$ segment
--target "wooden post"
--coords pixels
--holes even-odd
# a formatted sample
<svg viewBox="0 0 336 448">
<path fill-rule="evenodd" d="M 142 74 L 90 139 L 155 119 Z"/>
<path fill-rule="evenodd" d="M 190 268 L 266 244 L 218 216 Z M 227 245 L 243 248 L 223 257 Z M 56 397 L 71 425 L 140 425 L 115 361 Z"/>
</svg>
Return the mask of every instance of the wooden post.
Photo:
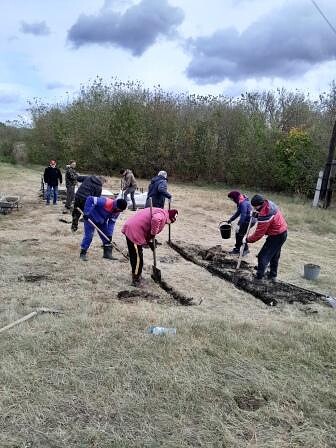
<svg viewBox="0 0 336 448">
<path fill-rule="evenodd" d="M 319 173 L 319 174 L 315 191 L 315 193 L 312 206 L 315 207 L 317 207 L 319 203 L 321 188 L 323 176 L 324 171 L 322 169 Z"/>
</svg>

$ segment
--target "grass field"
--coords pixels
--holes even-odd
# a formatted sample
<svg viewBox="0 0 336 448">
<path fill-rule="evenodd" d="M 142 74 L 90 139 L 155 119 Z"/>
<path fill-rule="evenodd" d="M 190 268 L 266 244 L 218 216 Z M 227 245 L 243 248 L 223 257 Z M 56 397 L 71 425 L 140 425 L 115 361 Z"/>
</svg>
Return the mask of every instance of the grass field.
<svg viewBox="0 0 336 448">
<path fill-rule="evenodd" d="M 69 225 L 60 223 L 62 205 L 46 207 L 38 195 L 40 172 L 37 168 L 25 168 L 0 164 L 0 191 L 22 195 L 23 208 L 7 216 L 0 215 L 0 321 L 1 327 L 41 306 L 60 308 L 65 312 L 62 316 L 42 315 L 0 335 L 0 447 L 210 447 L 309 448 L 336 447 L 335 417 L 336 405 L 336 349 L 335 310 L 321 305 L 282 305 L 272 308 L 194 265 L 183 260 L 164 243 L 158 250 L 159 265 L 165 280 L 183 294 L 204 300 L 200 306 L 188 307 L 176 306 L 162 290 L 150 280 L 151 252 L 145 251 L 146 290 L 162 298 L 162 303 L 139 300 L 132 303 L 117 300 L 117 292 L 130 289 L 130 266 L 119 254 L 117 262 L 103 261 L 99 238 L 95 237 L 87 263 L 79 262 L 79 249 L 82 231 L 72 235 Z M 336 296 L 335 257 L 336 210 L 312 210 L 309 204 L 297 199 L 271 195 L 284 211 L 289 223 L 289 236 L 281 260 L 280 279 Z M 175 206 L 180 212 L 178 220 L 172 227 L 173 239 L 210 246 L 220 244 L 227 249 L 232 247 L 233 241 L 221 241 L 217 227 L 219 222 L 234 212 L 227 198 L 228 187 L 216 188 L 170 184 Z M 302 277 L 303 263 L 313 262 L 321 265 L 321 277 L 316 283 L 309 283 Z M 152 324 L 177 327 L 177 335 L 172 337 L 156 337 L 146 333 L 147 327 Z M 118 222 L 114 238 L 120 247 L 127 248 L 120 232 L 121 224 L 132 212 L 128 211 Z M 253 244 L 249 260 L 252 264 L 261 243 Z M 117 190 L 120 181 L 109 178 L 110 187 Z M 165 242 L 167 235 L 166 230 L 158 240 Z"/>
</svg>

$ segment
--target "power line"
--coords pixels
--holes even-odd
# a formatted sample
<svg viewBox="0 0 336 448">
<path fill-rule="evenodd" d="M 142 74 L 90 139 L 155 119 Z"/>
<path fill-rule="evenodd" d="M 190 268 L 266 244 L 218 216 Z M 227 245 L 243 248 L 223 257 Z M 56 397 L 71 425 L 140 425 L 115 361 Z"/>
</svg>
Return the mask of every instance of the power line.
<svg viewBox="0 0 336 448">
<path fill-rule="evenodd" d="M 316 2 L 313 0 L 311 0 L 312 3 L 323 18 L 327 23 L 331 29 L 335 34 L 336 36 L 336 29 L 328 19 Z"/>
</svg>

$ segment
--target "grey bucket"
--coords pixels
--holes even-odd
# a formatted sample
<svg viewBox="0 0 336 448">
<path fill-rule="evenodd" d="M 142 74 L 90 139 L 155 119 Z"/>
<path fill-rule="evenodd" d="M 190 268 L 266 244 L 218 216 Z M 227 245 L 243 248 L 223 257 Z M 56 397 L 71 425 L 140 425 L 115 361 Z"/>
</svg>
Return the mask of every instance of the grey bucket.
<svg viewBox="0 0 336 448">
<path fill-rule="evenodd" d="M 320 268 L 321 269 L 319 265 L 311 264 L 305 264 L 304 267 L 304 277 L 309 280 L 317 280 L 319 276 L 320 272 Z"/>
</svg>

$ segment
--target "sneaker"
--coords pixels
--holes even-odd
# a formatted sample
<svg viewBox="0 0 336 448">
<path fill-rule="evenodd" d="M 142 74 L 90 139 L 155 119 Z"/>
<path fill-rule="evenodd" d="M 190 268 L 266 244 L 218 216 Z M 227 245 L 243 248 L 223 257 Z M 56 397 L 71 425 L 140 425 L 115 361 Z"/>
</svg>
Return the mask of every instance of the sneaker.
<svg viewBox="0 0 336 448">
<path fill-rule="evenodd" d="M 261 277 L 261 278 L 256 275 L 253 275 L 252 277 L 252 281 L 257 284 L 265 284 L 265 281 L 263 277 Z"/>
<path fill-rule="evenodd" d="M 229 252 L 229 255 L 239 255 L 240 253 L 240 251 L 235 248 Z"/>
<path fill-rule="evenodd" d="M 277 283 L 277 279 L 278 278 L 269 276 L 267 279 L 269 282 L 274 284 Z"/>
</svg>

